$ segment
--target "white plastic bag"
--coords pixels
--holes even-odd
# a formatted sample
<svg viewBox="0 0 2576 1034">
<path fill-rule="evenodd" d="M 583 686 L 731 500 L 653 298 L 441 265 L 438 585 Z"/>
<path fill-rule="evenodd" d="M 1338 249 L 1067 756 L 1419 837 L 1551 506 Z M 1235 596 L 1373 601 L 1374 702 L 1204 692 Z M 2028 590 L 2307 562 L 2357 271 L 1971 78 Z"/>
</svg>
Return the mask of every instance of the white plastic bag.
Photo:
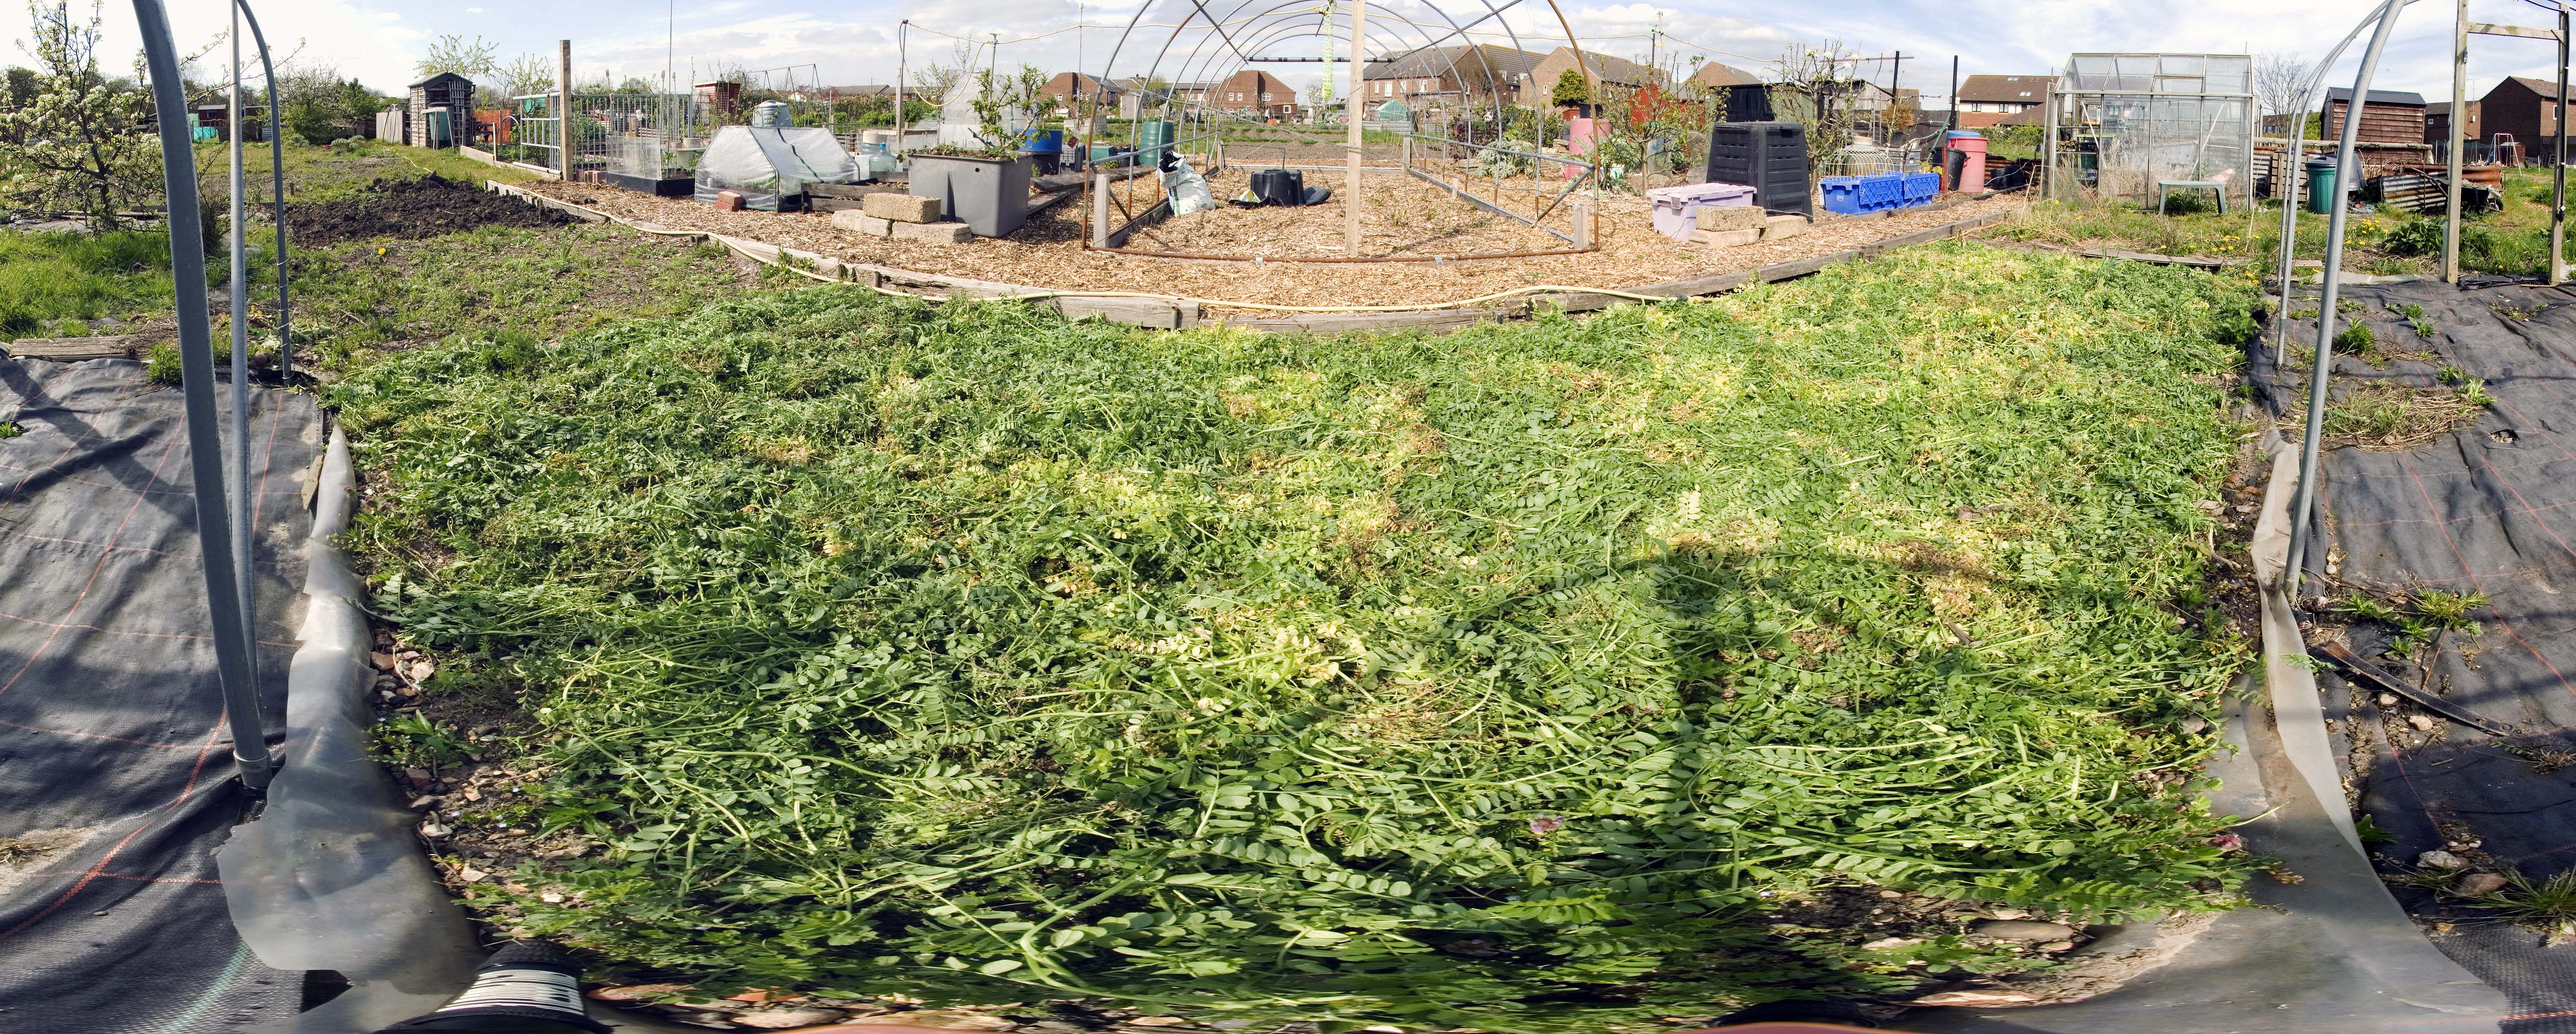
<svg viewBox="0 0 2576 1034">
<path fill-rule="evenodd" d="M 1192 214 L 1213 209 L 1217 205 L 1207 180 L 1185 161 L 1176 161 L 1171 169 L 1163 174 L 1165 194 L 1171 199 L 1172 209 L 1175 216 Z"/>
</svg>

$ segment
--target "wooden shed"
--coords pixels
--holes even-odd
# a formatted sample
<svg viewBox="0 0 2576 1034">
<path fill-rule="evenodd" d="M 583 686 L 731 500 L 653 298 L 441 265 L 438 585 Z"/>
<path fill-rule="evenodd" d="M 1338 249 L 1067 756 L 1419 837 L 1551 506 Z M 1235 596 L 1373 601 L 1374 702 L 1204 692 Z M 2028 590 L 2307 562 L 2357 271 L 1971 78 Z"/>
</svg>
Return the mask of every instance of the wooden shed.
<svg viewBox="0 0 2576 1034">
<path fill-rule="evenodd" d="M 445 108 L 448 113 L 446 124 L 451 137 L 445 146 L 454 146 L 472 133 L 475 88 L 472 80 L 455 73 L 439 73 L 410 86 L 407 114 L 406 142 L 421 146 L 432 146 L 438 143 L 431 131 L 432 109 Z"/>
<path fill-rule="evenodd" d="M 2396 144 L 2419 145 L 2425 141 L 2426 103 L 2421 94 L 2410 92 L 2371 90 L 2362 108 L 2357 142 L 2365 144 Z M 2342 120 L 2351 102 L 2351 88 L 2332 88 L 2328 92 L 2322 126 L 2322 140 L 2340 140 Z"/>
</svg>

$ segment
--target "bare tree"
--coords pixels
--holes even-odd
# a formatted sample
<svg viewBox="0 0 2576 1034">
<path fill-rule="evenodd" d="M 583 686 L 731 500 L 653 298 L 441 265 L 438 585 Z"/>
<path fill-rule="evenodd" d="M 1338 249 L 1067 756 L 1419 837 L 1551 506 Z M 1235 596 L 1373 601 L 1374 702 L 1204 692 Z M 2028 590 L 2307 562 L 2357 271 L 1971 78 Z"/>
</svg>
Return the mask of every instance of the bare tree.
<svg viewBox="0 0 2576 1034">
<path fill-rule="evenodd" d="M 1799 46 L 1786 51 L 1776 63 L 1777 81 L 1771 94 L 1779 118 L 1805 125 L 1812 174 L 1820 175 L 1842 163 L 1844 149 L 1855 142 L 1855 133 L 1864 123 L 1863 113 L 1855 111 L 1855 94 L 1859 88 L 1857 55 L 1839 42 L 1830 40 L 1813 46 Z"/>
<path fill-rule="evenodd" d="M 2301 95 L 2306 80 L 2312 71 L 2310 64 L 2296 55 L 2284 52 L 2266 52 L 2252 58 L 2252 90 L 2264 114 L 2284 114 L 2302 111 L 2307 99 Z"/>
<path fill-rule="evenodd" d="M 975 63 L 978 47 L 960 40 L 952 45 L 951 60 L 946 64 L 933 62 L 913 70 L 910 75 L 913 87 L 924 100 L 943 101 L 947 92 L 968 75 Z"/>
</svg>

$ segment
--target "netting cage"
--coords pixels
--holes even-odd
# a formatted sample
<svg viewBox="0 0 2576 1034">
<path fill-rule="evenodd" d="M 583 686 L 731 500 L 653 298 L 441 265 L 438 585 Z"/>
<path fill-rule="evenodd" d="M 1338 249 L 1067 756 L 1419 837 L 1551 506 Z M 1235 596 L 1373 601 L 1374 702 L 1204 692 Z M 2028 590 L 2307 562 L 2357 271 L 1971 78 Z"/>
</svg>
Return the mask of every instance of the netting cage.
<svg viewBox="0 0 2576 1034">
<path fill-rule="evenodd" d="M 689 95 L 645 92 L 577 93 L 573 95 L 569 162 L 560 164 L 559 148 L 565 143 L 551 116 L 551 93 L 521 96 L 509 124 L 505 156 L 574 172 L 599 171 L 646 179 L 687 176 L 718 122 L 705 102 Z"/>
<path fill-rule="evenodd" d="M 2259 108 L 2251 91 L 2252 59 L 2247 55 L 2093 53 L 2072 55 L 2046 106 L 2044 196 L 2061 201 L 2117 201 L 2159 207 L 2169 192 L 2184 192 L 2206 199 L 2213 191 L 2232 204 L 2253 205 Z"/>
</svg>

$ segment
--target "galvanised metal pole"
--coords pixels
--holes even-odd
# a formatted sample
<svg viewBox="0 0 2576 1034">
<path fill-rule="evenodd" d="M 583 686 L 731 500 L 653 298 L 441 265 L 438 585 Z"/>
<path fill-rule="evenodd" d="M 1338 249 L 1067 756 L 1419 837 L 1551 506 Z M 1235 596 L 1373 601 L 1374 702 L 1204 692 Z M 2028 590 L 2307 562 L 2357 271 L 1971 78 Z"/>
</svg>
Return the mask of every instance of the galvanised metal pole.
<svg viewBox="0 0 2576 1034">
<path fill-rule="evenodd" d="M 288 268 L 285 185 L 282 168 L 283 133 L 282 116 L 277 97 L 277 83 L 270 51 L 255 15 L 244 1 L 237 0 L 236 6 L 251 31 L 265 75 L 272 156 L 274 231 L 277 270 L 278 330 L 280 340 L 279 371 L 281 379 L 292 374 L 292 337 L 288 291 Z"/>
<path fill-rule="evenodd" d="M 167 201 L 185 418 L 204 580 L 212 627 L 212 641 L 237 765 L 246 786 L 256 793 L 266 788 L 274 767 L 266 746 L 250 637 L 234 583 L 220 438 L 216 423 L 209 322 L 204 301 L 205 268 L 203 239 L 194 225 L 182 232 L 182 218 L 194 224 L 198 205 L 194 144 L 189 133 L 186 96 L 165 10 L 159 0 L 134 0 L 156 113 Z"/>
<path fill-rule="evenodd" d="M 2308 384 L 2309 396 L 2300 463 L 2300 476 L 2292 512 L 2292 536 L 2282 580 L 2284 596 L 2295 601 L 2310 533 L 2319 460 L 2319 441 L 2328 392 L 2342 247 L 2349 210 L 2338 195 L 2329 217 L 2314 362 Z M 2355 155 L 2360 110 L 2403 3 L 2395 0 L 2384 8 L 2363 57 L 2340 133 L 2336 193 L 2341 196 L 2359 166 Z"/>
<path fill-rule="evenodd" d="M 2286 353 L 2288 300 L 2293 269 L 2300 191 L 2304 183 L 2303 149 L 2305 141 L 2306 110 L 2323 104 L 2324 81 L 2332 66 L 2363 30 L 2386 13 L 2391 5 L 2385 3 L 2361 21 L 2318 63 L 2301 95 L 2304 99 L 2299 109 L 2291 113 L 2294 117 L 2286 154 L 2289 164 L 2278 259 L 2278 293 L 2274 322 L 2276 332 L 2274 354 L 2276 363 Z M 2399 9 L 2415 0 L 2391 0 Z"/>
<path fill-rule="evenodd" d="M 231 350 L 229 429 L 232 478 L 227 490 L 236 592 L 244 620 L 242 633 L 245 651 L 255 648 L 250 640 L 256 622 L 255 587 L 252 566 L 250 496 L 248 356 L 247 241 L 244 206 L 244 173 L 240 30 L 240 7 L 234 4 L 232 22 L 228 128 L 229 186 L 230 192 L 229 233 L 230 327 Z"/>
</svg>

